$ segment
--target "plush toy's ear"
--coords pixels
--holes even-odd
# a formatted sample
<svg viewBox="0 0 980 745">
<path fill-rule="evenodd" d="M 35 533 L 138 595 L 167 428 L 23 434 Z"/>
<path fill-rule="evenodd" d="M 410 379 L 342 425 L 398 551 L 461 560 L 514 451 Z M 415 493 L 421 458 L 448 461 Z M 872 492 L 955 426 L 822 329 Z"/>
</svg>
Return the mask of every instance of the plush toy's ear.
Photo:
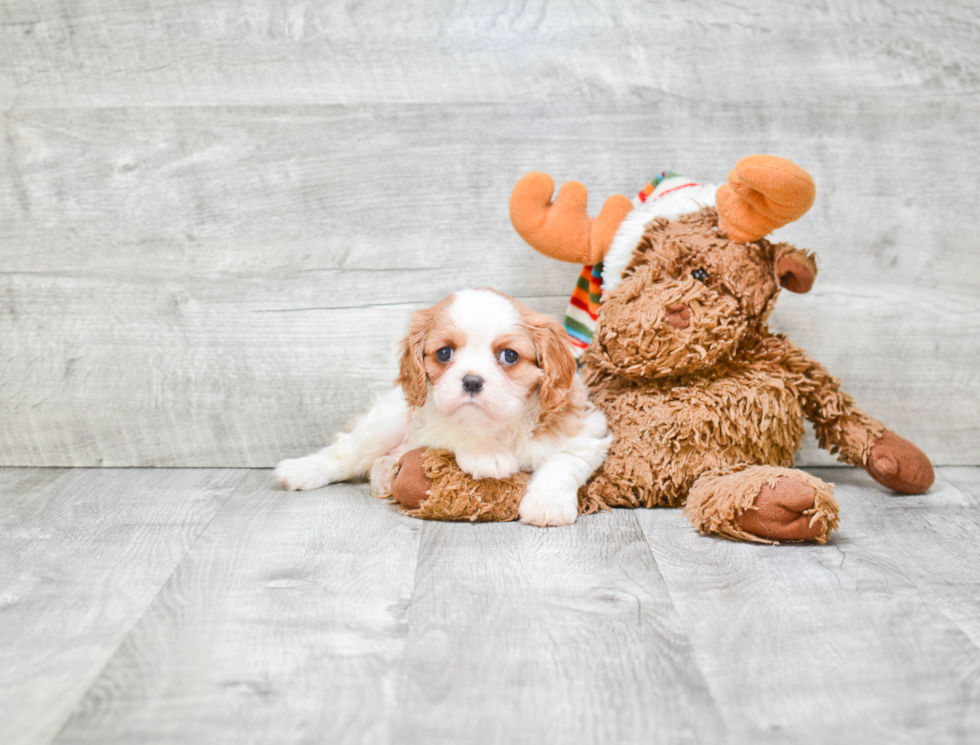
<svg viewBox="0 0 980 745">
<path fill-rule="evenodd" d="M 424 343 L 434 316 L 434 307 L 413 313 L 408 333 L 401 343 L 401 352 L 398 376 L 395 383 L 402 386 L 409 405 L 415 407 L 423 406 L 427 396 L 427 377 L 424 361 Z"/>
<path fill-rule="evenodd" d="M 811 289 L 817 274 L 816 262 L 813 254 L 786 244 L 776 244 L 774 248 L 774 271 L 781 286 L 795 293 L 806 293 Z"/>
<path fill-rule="evenodd" d="M 753 155 L 740 160 L 728 177 L 728 183 L 717 190 L 716 199 L 720 228 L 733 240 L 744 243 L 758 240 L 778 228 L 802 217 L 812 205 L 815 197 L 815 185 L 809 173 L 790 161 L 770 155 Z"/>
<path fill-rule="evenodd" d="M 591 265 L 598 263 L 605 255 L 621 222 L 632 209 L 632 203 L 625 196 L 618 194 L 608 198 L 596 219 L 589 218 L 587 211 L 587 189 L 579 182 L 567 182 L 562 186 L 556 199 L 552 202 L 555 181 L 546 173 L 530 173 L 521 178 L 512 191 L 510 202 L 510 214 L 513 226 L 525 241 L 541 253 L 562 261 Z"/>
<path fill-rule="evenodd" d="M 527 319 L 535 341 L 537 363 L 543 374 L 543 378 L 539 395 L 542 413 L 547 415 L 561 410 L 570 400 L 576 367 L 574 358 L 566 340 L 567 336 L 563 327 L 551 317 L 541 314 L 535 314 Z"/>
</svg>

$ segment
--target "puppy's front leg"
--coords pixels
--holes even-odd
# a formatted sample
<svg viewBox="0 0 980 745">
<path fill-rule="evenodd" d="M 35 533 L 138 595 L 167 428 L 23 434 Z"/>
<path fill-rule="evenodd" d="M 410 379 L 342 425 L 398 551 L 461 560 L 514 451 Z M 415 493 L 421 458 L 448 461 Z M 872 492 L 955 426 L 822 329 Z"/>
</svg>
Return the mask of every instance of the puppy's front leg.
<svg viewBox="0 0 980 745">
<path fill-rule="evenodd" d="M 560 526 L 574 523 L 578 515 L 578 490 L 603 463 L 612 442 L 612 436 L 608 433 L 605 417 L 599 409 L 590 406 L 585 431 L 565 444 L 563 451 L 546 457 L 543 463 L 537 466 L 531 481 L 518 509 L 521 522 L 541 526 Z"/>
<path fill-rule="evenodd" d="M 570 525 L 576 521 L 578 514 L 578 491 L 605 459 L 612 438 L 605 435 L 605 422 L 600 415 L 595 415 L 595 421 L 590 421 L 592 431 L 581 436 L 573 443 L 574 451 L 559 453 L 549 458 L 536 469 L 518 510 L 521 521 L 526 524 L 541 526 L 553 526 Z"/>
<path fill-rule="evenodd" d="M 367 474 L 377 459 L 390 453 L 400 446 L 406 437 L 408 422 L 408 407 L 401 389 L 397 388 L 379 397 L 374 406 L 355 425 L 351 432 L 338 434 L 333 444 L 313 454 L 300 458 L 283 460 L 278 464 L 274 475 L 279 484 L 286 490 L 307 490 L 319 488 L 329 483 L 344 481 Z"/>
</svg>

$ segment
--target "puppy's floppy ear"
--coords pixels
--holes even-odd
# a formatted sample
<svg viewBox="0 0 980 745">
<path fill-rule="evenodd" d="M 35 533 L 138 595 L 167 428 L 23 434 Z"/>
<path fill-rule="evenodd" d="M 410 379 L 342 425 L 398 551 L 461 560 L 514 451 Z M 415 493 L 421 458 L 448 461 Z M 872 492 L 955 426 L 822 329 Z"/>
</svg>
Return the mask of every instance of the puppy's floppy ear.
<svg viewBox="0 0 980 745">
<path fill-rule="evenodd" d="M 539 395 L 542 413 L 553 413 L 562 409 L 570 399 L 576 367 L 575 361 L 566 338 L 566 333 L 563 327 L 551 317 L 541 314 L 535 314 L 529 318 L 529 325 L 535 340 L 537 363 L 544 374 Z"/>
<path fill-rule="evenodd" d="M 418 407 L 423 405 L 427 396 L 427 377 L 424 362 L 424 348 L 425 338 L 431 327 L 435 312 L 434 307 L 413 313 L 408 333 L 401 343 L 401 351 L 399 373 L 395 383 L 402 386 L 409 406 Z"/>
</svg>

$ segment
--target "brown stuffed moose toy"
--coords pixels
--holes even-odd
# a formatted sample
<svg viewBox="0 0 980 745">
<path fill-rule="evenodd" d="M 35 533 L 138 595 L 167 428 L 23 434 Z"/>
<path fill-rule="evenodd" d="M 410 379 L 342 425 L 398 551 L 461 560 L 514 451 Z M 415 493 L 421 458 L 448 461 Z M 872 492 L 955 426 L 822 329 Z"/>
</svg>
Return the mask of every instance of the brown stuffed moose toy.
<svg viewBox="0 0 980 745">
<path fill-rule="evenodd" d="M 614 440 L 606 461 L 579 493 L 581 513 L 614 507 L 681 506 L 699 531 L 752 542 L 826 541 L 839 522 L 831 485 L 791 466 L 803 436 L 803 418 L 811 420 L 821 445 L 849 465 L 861 466 L 885 487 L 907 494 L 926 492 L 934 480 L 932 465 L 921 450 L 860 410 L 825 368 L 782 335 L 770 333 L 766 323 L 782 287 L 799 294 L 810 290 L 817 272 L 812 253 L 764 238 L 773 230 L 801 217 L 812 204 L 816 191 L 811 177 L 794 163 L 772 156 L 751 156 L 740 161 L 719 189 L 665 171 L 647 185 L 633 202 L 620 194 L 608 199 L 596 219 L 588 218 L 586 189 L 575 181 L 565 184 L 553 202 L 554 182 L 544 173 L 527 174 L 514 188 L 509 209 L 515 229 L 533 248 L 555 259 L 584 264 L 565 322 L 593 402 L 605 412 Z M 457 468 L 446 452 L 434 451 L 408 454 L 392 485 L 393 496 L 417 516 L 439 519 L 514 520 L 527 476 L 520 473 L 505 482 L 475 482 Z"/>
</svg>

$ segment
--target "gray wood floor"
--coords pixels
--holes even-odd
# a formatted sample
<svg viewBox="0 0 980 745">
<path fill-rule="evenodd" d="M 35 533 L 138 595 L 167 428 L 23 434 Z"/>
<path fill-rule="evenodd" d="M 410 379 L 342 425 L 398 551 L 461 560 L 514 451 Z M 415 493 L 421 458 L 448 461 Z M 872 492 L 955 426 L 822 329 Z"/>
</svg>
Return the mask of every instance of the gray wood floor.
<svg viewBox="0 0 980 745">
<path fill-rule="evenodd" d="M 817 469 L 820 476 L 837 483 L 843 527 L 828 546 L 754 546 L 698 537 L 677 510 L 624 511 L 587 517 L 571 528 L 540 530 L 512 524 L 467 525 L 418 522 L 369 497 L 366 485 L 339 485 L 308 493 L 285 493 L 274 488 L 268 471 L 201 469 L 0 469 L 0 742 L 5 743 L 599 743 L 780 743 L 976 743 L 980 735 L 980 468 L 941 468 L 931 493 L 911 498 L 888 495 L 855 469 Z"/>
</svg>

